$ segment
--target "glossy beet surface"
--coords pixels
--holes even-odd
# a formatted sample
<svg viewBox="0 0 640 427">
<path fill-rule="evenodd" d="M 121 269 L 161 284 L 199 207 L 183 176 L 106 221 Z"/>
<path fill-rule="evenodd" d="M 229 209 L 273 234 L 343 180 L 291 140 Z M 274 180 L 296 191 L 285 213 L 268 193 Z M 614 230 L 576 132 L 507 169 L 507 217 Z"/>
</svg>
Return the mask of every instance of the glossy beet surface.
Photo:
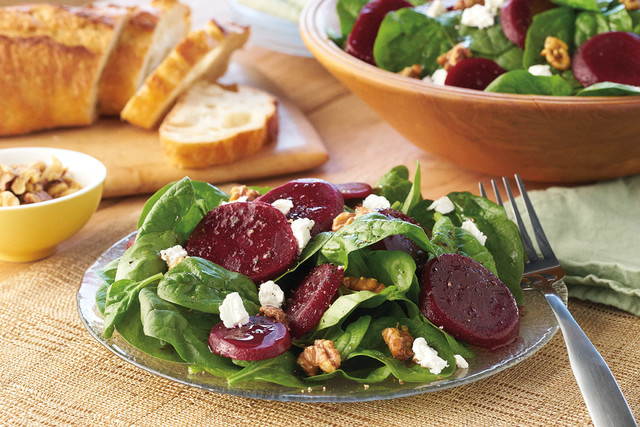
<svg viewBox="0 0 640 427">
<path fill-rule="evenodd" d="M 287 218 L 277 209 L 268 203 L 255 202 L 235 202 L 222 205 L 208 212 L 195 229 L 186 243 L 186 249 L 189 255 L 205 258 L 232 271 L 244 274 L 249 277 L 257 284 L 277 276 L 285 271 L 297 256 L 298 245 Z"/>
<path fill-rule="evenodd" d="M 541 12 L 556 7 L 548 0 L 507 0 L 501 8 L 500 15 L 500 21 L 504 35 L 515 44 L 524 50 L 527 31 L 532 21 L 533 16 Z"/>
<path fill-rule="evenodd" d="M 469 58 L 461 61 L 449 69 L 445 82 L 446 85 L 479 90 L 483 90 L 496 78 L 505 72 L 498 64 L 491 60 L 484 58 Z"/>
<path fill-rule="evenodd" d="M 214 326 L 209 335 L 209 347 L 213 353 L 230 358 L 242 360 L 262 360 L 275 357 L 287 351 L 291 346 L 291 337 L 287 328 L 283 323 L 261 316 L 251 316 L 249 323 L 236 328 L 226 328 L 222 322 Z"/>
<path fill-rule="evenodd" d="M 321 264 L 313 269 L 298 286 L 292 292 L 285 305 L 285 312 L 289 318 L 291 335 L 295 338 L 300 337 L 317 325 L 324 313 L 331 303 L 341 283 L 344 276 L 344 268 L 336 266 L 332 264 Z"/>
<path fill-rule="evenodd" d="M 349 182 L 345 183 L 335 184 L 345 200 L 363 199 L 372 194 L 372 188 L 369 184 L 361 182 Z"/>
<path fill-rule="evenodd" d="M 391 11 L 414 6 L 405 0 L 373 0 L 363 6 L 357 18 L 353 28 L 347 39 L 345 47 L 346 52 L 370 64 L 375 65 L 375 61 L 373 55 L 373 46 L 381 23 L 385 16 Z"/>
<path fill-rule="evenodd" d="M 637 34 L 625 32 L 609 32 L 596 35 L 582 44 L 575 54 L 572 63 L 572 69 L 577 80 L 585 87 L 596 83 L 605 81 L 638 86 L 640 82 L 640 38 Z"/>
<path fill-rule="evenodd" d="M 433 259 L 426 265 L 421 277 L 420 310 L 429 320 L 455 337 L 470 344 L 492 350 L 509 344 L 519 336 L 519 311 L 514 298 L 505 285 L 482 265 L 474 260 L 458 254 L 445 254 Z"/>
<path fill-rule="evenodd" d="M 293 220 L 300 218 L 307 218 L 315 221 L 311 234 L 313 236 L 320 232 L 330 230 L 334 218 L 344 210 L 344 200 L 342 195 L 335 185 L 327 181 L 319 179 L 306 178 L 290 181 L 274 189 L 255 200 L 260 202 L 271 203 L 280 199 L 292 200 L 293 206 L 287 215 L 287 218 Z"/>
</svg>

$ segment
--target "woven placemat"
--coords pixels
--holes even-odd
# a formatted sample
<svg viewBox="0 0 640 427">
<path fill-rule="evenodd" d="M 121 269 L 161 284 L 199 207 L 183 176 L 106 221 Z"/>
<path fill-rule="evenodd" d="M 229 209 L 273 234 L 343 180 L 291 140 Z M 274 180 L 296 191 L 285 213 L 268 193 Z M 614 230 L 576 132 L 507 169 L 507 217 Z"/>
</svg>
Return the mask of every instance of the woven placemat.
<svg viewBox="0 0 640 427">
<path fill-rule="evenodd" d="M 591 421 L 570 368 L 561 334 L 557 334 L 542 350 L 518 365 L 485 380 L 453 389 L 400 399 L 357 403 L 303 403 L 264 401 L 214 393 L 176 383 L 150 374 L 119 359 L 92 338 L 79 320 L 76 304 L 76 293 L 84 273 L 97 257 L 113 243 L 134 229 L 138 211 L 125 204 L 104 204 L 92 220 L 92 235 L 60 250 L 53 256 L 33 264 L 0 283 L 0 425 L 134 425 L 138 426 L 209 425 L 285 425 L 308 426 L 331 425 L 375 425 L 396 426 L 429 425 L 511 426 L 520 425 L 590 425 Z M 570 308 L 578 322 L 609 364 L 635 414 L 640 414 L 639 358 L 640 354 L 640 318 L 600 305 L 571 300 Z"/>
</svg>

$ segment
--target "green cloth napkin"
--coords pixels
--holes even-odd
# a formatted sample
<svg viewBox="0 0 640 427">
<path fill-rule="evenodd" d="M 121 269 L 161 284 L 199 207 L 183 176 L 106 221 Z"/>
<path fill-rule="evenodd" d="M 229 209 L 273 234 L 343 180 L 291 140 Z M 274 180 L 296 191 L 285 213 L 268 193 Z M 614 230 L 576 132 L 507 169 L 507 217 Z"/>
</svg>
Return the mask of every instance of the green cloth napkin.
<svg viewBox="0 0 640 427">
<path fill-rule="evenodd" d="M 530 198 L 554 252 L 566 273 L 565 281 L 570 296 L 613 306 L 640 316 L 640 175 L 590 185 L 571 188 L 552 187 L 546 190 L 529 192 Z"/>
</svg>

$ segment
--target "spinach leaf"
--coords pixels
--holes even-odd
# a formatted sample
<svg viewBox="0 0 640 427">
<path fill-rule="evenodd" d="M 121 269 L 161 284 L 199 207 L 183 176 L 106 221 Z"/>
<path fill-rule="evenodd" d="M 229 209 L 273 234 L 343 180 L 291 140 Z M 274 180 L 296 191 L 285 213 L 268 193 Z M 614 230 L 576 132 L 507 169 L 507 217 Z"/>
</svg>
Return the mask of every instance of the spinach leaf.
<svg viewBox="0 0 640 427">
<path fill-rule="evenodd" d="M 305 388 L 309 386 L 294 373 L 297 369 L 296 357 L 289 352 L 286 352 L 281 355 L 274 358 L 249 362 L 242 370 L 227 377 L 228 385 L 232 386 L 243 381 L 249 381 L 262 380 L 290 387 Z"/>
<path fill-rule="evenodd" d="M 440 255 L 446 253 L 457 253 L 457 247 L 455 239 L 455 228 L 453 223 L 449 217 L 437 214 L 435 224 L 433 228 L 431 242 L 436 251 L 436 255 Z"/>
<path fill-rule="evenodd" d="M 336 4 L 336 11 L 339 19 L 342 36 L 346 39 L 346 37 L 352 30 L 361 8 L 370 0 L 338 0 Z"/>
<path fill-rule="evenodd" d="M 367 315 L 364 315 L 359 317 L 348 325 L 343 333 L 337 338 L 333 339 L 336 349 L 340 354 L 342 359 L 345 360 L 360 344 L 365 335 L 368 328 L 371 322 L 371 316 Z"/>
<path fill-rule="evenodd" d="M 623 4 L 619 4 L 611 9 L 604 12 L 605 17 L 606 17 L 609 24 L 610 31 L 614 31 L 631 32 L 633 29 L 633 22 L 631 17 L 629 13 Z"/>
<path fill-rule="evenodd" d="M 167 264 L 158 256 L 161 250 L 175 246 L 179 240 L 178 235 L 172 230 L 161 232 L 150 232 L 141 236 L 139 235 L 133 245 L 125 251 L 118 264 L 115 280 L 130 279 L 134 281 L 139 281 L 156 274 L 167 271 Z"/>
<path fill-rule="evenodd" d="M 260 305 L 255 284 L 247 277 L 241 274 L 230 271 L 210 261 L 197 257 L 188 257 L 165 274 L 158 284 L 158 296 L 165 300 L 183 307 L 208 313 L 219 314 L 219 307 L 227 295 L 233 292 L 239 292 L 248 313 L 257 314 Z"/>
<path fill-rule="evenodd" d="M 601 82 L 587 87 L 577 92 L 575 96 L 640 96 L 640 87 L 610 82 Z"/>
<path fill-rule="evenodd" d="M 313 237 L 309 242 L 304 248 L 302 252 L 299 256 L 294 264 L 285 272 L 280 276 L 273 281 L 278 282 L 284 277 L 291 273 L 295 272 L 304 262 L 308 260 L 320 250 L 326 242 L 331 238 L 332 234 L 331 232 L 322 232 Z"/>
<path fill-rule="evenodd" d="M 515 45 L 510 48 L 496 56 L 488 59 L 493 59 L 498 65 L 507 71 L 521 69 L 522 67 L 524 51 L 518 46 Z"/>
<path fill-rule="evenodd" d="M 138 282 L 128 279 L 122 279 L 115 282 L 108 288 L 106 295 L 104 314 L 104 335 L 107 339 L 111 337 L 115 326 L 124 318 L 127 312 L 133 304 L 137 303 L 138 295 L 141 289 L 154 284 L 163 277 L 162 272 Z"/>
<path fill-rule="evenodd" d="M 384 196 L 392 205 L 395 203 L 403 203 L 406 199 L 412 187 L 412 183 L 409 179 L 409 172 L 407 166 L 401 165 L 393 168 L 388 172 L 377 180 L 375 187 L 380 196 Z"/>
<path fill-rule="evenodd" d="M 601 8 L 599 4 L 598 5 L 598 0 L 552 0 L 553 3 L 562 6 L 566 6 L 575 9 L 583 10 L 588 11 L 599 11 Z"/>
<path fill-rule="evenodd" d="M 460 25 L 459 31 L 460 35 L 468 40 L 468 47 L 475 56 L 480 56 L 493 59 L 503 53 L 515 46 L 504 34 L 502 27 L 499 23 L 487 28 L 479 28 Z"/>
<path fill-rule="evenodd" d="M 540 13 L 534 16 L 531 24 L 527 32 L 523 61 L 523 67 L 526 71 L 531 65 L 541 64 L 545 62 L 544 57 L 539 53 L 543 50 L 545 40 L 547 36 L 554 36 L 567 43 L 570 55 L 573 50 L 573 41 L 575 21 L 575 11 L 567 7 L 558 7 Z"/>
<path fill-rule="evenodd" d="M 418 162 L 416 162 L 416 170 L 411 188 L 402 206 L 401 211 L 402 212 L 409 215 L 412 210 L 417 206 L 422 199 L 421 194 L 421 175 L 420 166 Z"/>
<path fill-rule="evenodd" d="M 577 48 L 590 38 L 598 34 L 609 31 L 609 24 L 604 14 L 599 12 L 589 12 L 586 11 L 578 13 L 575 23 L 574 46 Z"/>
<path fill-rule="evenodd" d="M 461 228 L 457 227 L 455 229 L 455 240 L 459 255 L 460 254 L 473 259 L 481 264 L 497 277 L 498 275 L 497 269 L 492 254 L 487 250 L 485 246 L 481 244 L 473 234 Z"/>
<path fill-rule="evenodd" d="M 163 342 L 170 343 L 183 360 L 201 367 L 205 369 L 214 376 L 227 377 L 239 370 L 228 358 L 214 354 L 210 350 L 208 346 L 208 333 L 197 327 L 185 317 L 177 307 L 159 297 L 153 288 L 143 288 L 139 293 L 141 320 L 145 334 Z M 212 328 L 215 323 L 209 324 Z"/>
<path fill-rule="evenodd" d="M 500 75 L 484 89 L 488 92 L 494 92 L 535 95 L 570 96 L 573 92 L 573 86 L 559 75 L 547 76 L 537 76 L 532 74 L 525 70 L 514 70 Z"/>
<path fill-rule="evenodd" d="M 438 21 L 410 8 L 403 8 L 387 14 L 380 25 L 373 49 L 374 58 L 378 67 L 394 72 L 400 71 L 405 67 L 417 64 L 422 66 L 423 74 L 431 74 L 438 68 L 437 57 L 446 52 L 454 45 L 454 41 Z"/>
</svg>

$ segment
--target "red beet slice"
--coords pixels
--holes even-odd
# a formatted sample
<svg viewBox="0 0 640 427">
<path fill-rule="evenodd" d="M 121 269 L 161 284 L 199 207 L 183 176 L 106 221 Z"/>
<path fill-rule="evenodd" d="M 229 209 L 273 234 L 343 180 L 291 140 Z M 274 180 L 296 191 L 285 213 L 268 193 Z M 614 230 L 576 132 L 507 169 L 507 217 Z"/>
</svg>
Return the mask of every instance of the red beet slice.
<svg viewBox="0 0 640 427">
<path fill-rule="evenodd" d="M 504 35 L 515 44 L 524 50 L 526 37 L 528 29 L 531 24 L 533 16 L 556 6 L 548 0 L 507 0 L 501 8 L 500 15 L 500 20 Z"/>
<path fill-rule="evenodd" d="M 186 250 L 189 255 L 201 257 L 213 262 L 229 270 L 246 275 L 257 284 L 277 276 L 285 271 L 298 255 L 298 244 L 287 219 L 279 210 L 270 204 L 258 202 L 235 202 L 222 205 L 208 212 L 196 227 L 186 243 Z"/>
<path fill-rule="evenodd" d="M 372 194 L 372 188 L 369 184 L 361 182 L 349 182 L 345 183 L 335 184 L 345 200 L 363 199 Z"/>
<path fill-rule="evenodd" d="M 338 215 L 344 210 L 344 198 L 336 186 L 330 182 L 319 179 L 307 178 L 290 181 L 273 189 L 255 200 L 270 204 L 279 199 L 287 199 L 292 201 L 293 205 L 286 218 L 293 220 L 300 218 L 309 218 L 315 222 L 311 232 L 312 237 L 321 232 L 330 230 L 334 219 Z"/>
<path fill-rule="evenodd" d="M 414 6 L 406 0 L 373 0 L 362 7 L 356 20 L 353 28 L 347 39 L 345 47 L 346 52 L 370 64 L 375 65 L 375 61 L 373 55 L 373 47 L 380 25 L 387 13 L 399 9 Z"/>
<path fill-rule="evenodd" d="M 250 322 L 239 327 L 226 328 L 222 321 L 212 328 L 208 339 L 209 347 L 213 353 L 234 359 L 251 361 L 268 359 L 281 355 L 291 347 L 291 336 L 287 328 L 283 323 L 261 316 L 250 316 Z"/>
<path fill-rule="evenodd" d="M 294 338 L 300 337 L 317 325 L 324 313 L 331 303 L 341 283 L 344 276 L 344 268 L 333 264 L 322 264 L 312 269 L 302 282 L 293 290 L 286 302 L 285 311 L 290 321 L 289 326 L 291 334 Z"/>
<path fill-rule="evenodd" d="M 519 311 L 513 295 L 501 281 L 481 264 L 470 258 L 457 254 L 445 254 L 431 260 L 425 267 L 421 277 L 420 310 L 429 320 L 453 336 L 473 345 L 493 350 L 511 343 L 519 336 Z"/>
<path fill-rule="evenodd" d="M 484 58 L 469 58 L 461 61 L 449 69 L 445 82 L 445 85 L 455 86 L 459 87 L 479 90 L 483 90 L 497 77 L 505 72 L 498 64 L 491 60 Z"/>
<path fill-rule="evenodd" d="M 596 35 L 582 44 L 575 54 L 572 63 L 572 70 L 577 80 L 585 87 L 601 82 L 611 82 L 639 86 L 640 82 L 640 38 L 637 34 L 626 32 L 609 32 Z"/>
</svg>

